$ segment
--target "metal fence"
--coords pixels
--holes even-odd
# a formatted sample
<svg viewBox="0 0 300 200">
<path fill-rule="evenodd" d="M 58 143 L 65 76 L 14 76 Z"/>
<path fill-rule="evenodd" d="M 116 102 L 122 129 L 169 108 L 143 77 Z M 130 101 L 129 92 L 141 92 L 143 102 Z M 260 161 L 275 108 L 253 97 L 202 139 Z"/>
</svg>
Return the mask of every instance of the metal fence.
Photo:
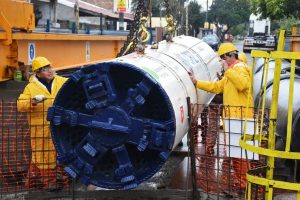
<svg viewBox="0 0 300 200">
<path fill-rule="evenodd" d="M 17 101 L 2 100 L 0 103 L 0 144 L 1 151 L 0 156 L 0 199 L 55 199 L 59 198 L 70 199 L 151 199 L 171 199 L 175 197 L 178 199 L 191 199 L 191 191 L 183 189 L 174 190 L 167 188 L 166 183 L 156 176 L 146 184 L 142 184 L 135 190 L 130 191 L 112 190 L 107 190 L 91 185 L 86 186 L 78 180 L 74 180 L 68 177 L 60 164 L 55 161 L 56 153 L 51 140 L 51 136 L 49 132 L 49 124 L 45 119 L 47 106 L 42 103 L 38 105 L 45 108 L 38 111 L 32 108 L 28 109 L 32 112 L 20 112 L 17 108 Z M 158 174 L 168 178 L 171 183 L 171 175 L 175 174 L 176 168 L 183 159 L 181 153 L 180 155 L 167 161 L 169 166 L 164 166 Z M 69 139 L 76 143 L 82 139 L 80 134 Z M 35 123 L 34 116 L 39 115 L 42 123 Z M 157 189 L 154 194 L 153 189 Z M 155 184 L 151 183 L 156 180 Z"/>
<path fill-rule="evenodd" d="M 93 186 L 85 186 L 79 183 L 79 181 L 69 179 L 58 163 L 51 163 L 51 156 L 56 156 L 54 148 L 49 147 L 52 139 L 45 129 L 49 126 L 31 125 L 30 118 L 26 112 L 18 112 L 16 101 L 0 101 L 0 146 L 1 150 L 0 163 L 0 199 L 32 198 L 47 199 L 61 198 L 74 199 L 80 198 L 99 199 L 99 195 Z M 222 119 L 222 112 L 225 108 L 220 105 L 193 105 L 191 108 L 192 119 L 191 124 L 191 131 L 194 137 L 191 138 L 193 146 L 189 146 L 190 158 L 192 163 L 191 168 L 195 173 L 193 177 L 193 188 L 197 190 L 200 197 L 209 196 L 216 199 L 233 198 L 243 198 L 246 190 L 246 171 L 266 166 L 265 160 L 262 156 L 256 155 L 250 152 L 246 152 L 240 148 L 238 142 L 239 138 L 243 132 L 243 120 L 232 118 Z M 179 198 L 178 194 L 179 190 L 173 190 L 173 194 L 167 187 L 155 190 L 156 195 L 156 199 L 169 199 L 177 195 L 178 199 L 192 199 L 191 188 L 185 188 L 185 194 Z M 134 195 L 129 195 L 128 191 L 102 190 L 101 193 L 111 198 L 132 199 Z M 152 198 L 154 194 L 153 191 L 148 192 L 135 190 L 129 192 L 145 199 L 147 195 Z M 252 187 L 253 192 L 256 194 L 257 199 L 262 199 L 264 189 L 260 187 Z M 249 125 L 255 132 L 259 111 L 256 111 L 252 119 L 253 128 Z M 264 125 L 266 131 L 268 123 L 268 112 L 264 112 L 266 113 Z M 42 140 L 42 148 L 38 148 L 34 146 Z M 37 162 L 38 156 L 42 156 L 44 162 Z M 203 110 L 201 115 L 197 116 L 197 109 Z M 42 136 L 36 134 L 36 130 L 42 130 Z M 43 165 L 37 168 L 37 163 Z M 54 167 L 48 167 L 53 164 Z"/>
<path fill-rule="evenodd" d="M 1 127 L 0 146 L 1 150 L 0 163 L 0 171 L 1 183 L 0 193 L 2 194 L 6 192 L 19 191 L 23 190 L 24 186 L 23 182 L 27 172 L 30 161 L 31 150 L 30 145 L 30 135 L 29 128 L 26 117 L 26 113 L 18 113 L 16 109 L 16 102 L 4 101 L 0 101 L 0 123 Z"/>
<path fill-rule="evenodd" d="M 246 176 L 246 172 L 249 170 L 258 169 L 263 166 L 266 166 L 266 159 L 260 155 L 241 149 L 239 145 L 239 140 L 243 133 L 245 124 L 245 117 L 241 116 L 240 118 L 225 116 L 224 110 L 229 109 L 221 105 L 209 105 L 207 106 L 199 105 L 193 107 L 202 108 L 203 110 L 200 116 L 193 116 L 192 129 L 194 133 L 195 151 L 195 155 L 190 159 L 195 159 L 195 166 L 196 176 L 194 177 L 197 188 L 200 192 L 201 196 L 211 197 L 213 199 L 239 198 L 244 199 L 247 187 Z M 257 126 L 260 112 L 252 108 L 248 108 L 253 111 L 253 117 L 246 119 L 248 120 L 246 131 L 254 134 L 259 127 Z M 252 189 L 255 194 L 256 199 L 263 199 L 264 191 L 262 187 L 253 187 Z M 264 119 L 263 126 L 264 131 L 267 131 L 268 121 L 268 112 L 266 111 Z M 236 109 L 242 110 L 243 108 L 236 107 Z M 252 144 L 255 145 L 267 145 L 265 144 Z"/>
<path fill-rule="evenodd" d="M 47 165 L 51 165 L 48 158 L 51 154 L 55 156 L 54 148 L 50 149 L 46 147 L 52 144 L 50 135 L 45 132 L 43 125 L 30 125 L 30 115 L 25 112 L 19 112 L 17 109 L 17 101 L 6 101 L 2 100 L 0 103 L 0 146 L 1 150 L 0 163 L 0 199 L 10 198 L 14 199 L 23 192 L 42 190 L 49 191 L 57 191 L 63 188 L 69 188 L 69 180 L 59 165 L 55 163 L 53 164 L 57 167 L 51 168 L 47 167 Z M 41 134 L 37 135 L 35 130 L 40 130 Z M 39 158 L 41 162 L 34 162 Z M 38 168 L 38 164 L 43 166 L 42 168 Z M 47 124 L 44 128 L 48 128 Z M 36 147 L 38 143 L 40 147 Z"/>
</svg>

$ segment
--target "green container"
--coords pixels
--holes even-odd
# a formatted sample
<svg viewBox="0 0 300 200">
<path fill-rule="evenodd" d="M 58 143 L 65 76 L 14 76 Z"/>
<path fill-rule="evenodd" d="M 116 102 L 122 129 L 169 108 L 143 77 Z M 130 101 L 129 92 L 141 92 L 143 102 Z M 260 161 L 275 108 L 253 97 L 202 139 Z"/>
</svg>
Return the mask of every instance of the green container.
<svg viewBox="0 0 300 200">
<path fill-rule="evenodd" d="M 14 80 L 17 81 L 22 81 L 22 72 L 20 70 L 16 70 L 14 74 Z"/>
</svg>

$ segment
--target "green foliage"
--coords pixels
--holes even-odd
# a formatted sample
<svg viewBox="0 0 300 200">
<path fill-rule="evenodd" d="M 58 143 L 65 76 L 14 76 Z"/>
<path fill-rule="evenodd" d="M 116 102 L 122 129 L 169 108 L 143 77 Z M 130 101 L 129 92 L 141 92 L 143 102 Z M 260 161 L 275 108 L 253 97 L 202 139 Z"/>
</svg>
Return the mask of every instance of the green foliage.
<svg viewBox="0 0 300 200">
<path fill-rule="evenodd" d="M 271 20 L 271 33 L 272 35 L 275 34 L 278 29 L 280 29 L 280 25 L 278 21 L 276 20 Z"/>
<path fill-rule="evenodd" d="M 171 0 L 169 0 L 169 4 L 170 12 L 172 13 L 170 13 L 175 19 L 175 21 L 180 22 L 183 15 L 184 15 L 185 11 L 183 5 L 184 5 L 184 1 L 182 0 L 177 1 Z M 167 15 L 166 14 L 165 10 L 163 10 L 162 15 L 163 16 Z M 164 0 L 160 0 L 162 1 Z M 164 5 L 163 3 L 162 5 Z"/>
<path fill-rule="evenodd" d="M 152 16 L 155 17 L 159 17 L 160 15 L 161 10 L 160 12 L 160 10 L 162 6 L 161 4 L 161 0 L 154 0 L 150 1 L 152 2 L 151 9 L 152 7 Z"/>
<path fill-rule="evenodd" d="M 137 5 L 139 0 L 131 0 L 131 6 L 132 8 L 136 8 Z"/>
<path fill-rule="evenodd" d="M 285 17 L 277 21 L 280 27 L 280 29 L 283 29 L 287 31 L 291 31 L 293 26 L 297 26 L 295 25 L 299 24 L 299 20 L 298 20 L 294 17 Z"/>
<path fill-rule="evenodd" d="M 198 3 L 197 1 L 191 1 L 188 6 L 188 12 L 189 10 L 188 16 L 188 20 L 190 25 L 191 25 L 194 31 L 195 29 L 197 34 L 198 32 L 198 28 L 201 26 L 203 26 L 203 20 L 201 20 L 201 15 L 200 13 L 201 7 Z"/>
<path fill-rule="evenodd" d="M 165 11 L 164 1 L 162 0 L 151 0 L 151 5 L 150 5 L 152 12 L 152 16 L 155 17 L 159 17 L 161 15 L 165 15 Z M 177 1 L 169 0 L 169 4 L 170 8 L 175 8 L 170 10 L 174 12 L 174 14 L 172 13 L 170 13 L 174 16 L 176 16 L 174 15 L 180 8 L 180 2 L 185 2 L 182 0 Z M 132 0 L 131 3 L 132 10 L 136 10 L 135 9 L 137 6 L 139 0 Z M 141 0 L 147 3 L 149 3 L 150 0 Z"/>
<path fill-rule="evenodd" d="M 246 36 L 247 34 L 247 28 L 245 24 L 241 24 L 237 25 L 231 28 L 232 29 L 228 32 L 233 35 L 237 35 Z"/>
<path fill-rule="evenodd" d="M 300 1 L 298 0 L 250 0 L 251 4 L 251 9 L 253 13 L 257 14 L 261 14 L 261 17 L 264 18 L 268 17 L 271 19 L 280 19 L 284 17 L 292 17 L 292 16 L 299 19 L 300 13 Z"/>
<path fill-rule="evenodd" d="M 226 24 L 229 30 L 233 27 L 240 24 L 249 22 L 249 17 L 251 13 L 250 9 L 250 5 L 248 0 L 214 0 L 214 1 L 209 12 L 209 18 L 210 22 L 213 22 L 217 24 Z"/>
<path fill-rule="evenodd" d="M 182 29 L 178 30 L 180 34 L 184 33 L 185 26 L 186 10 L 184 7 L 184 2 L 187 0 L 169 0 L 169 2 L 170 14 L 174 17 L 177 27 L 182 27 L 180 28 Z M 189 24 L 192 28 L 193 29 L 198 30 L 198 27 L 203 26 L 204 22 L 204 17 L 202 13 L 200 13 L 201 7 L 196 0 L 190 2 L 188 7 L 189 11 Z M 164 4 L 164 0 L 151 0 L 152 14 L 153 17 L 160 17 L 158 16 L 164 17 L 166 14 L 165 6 Z M 134 11 L 139 1 L 140 0 L 132 0 L 131 5 L 133 9 Z M 142 1 L 149 2 L 149 0 L 144 0 Z"/>
</svg>

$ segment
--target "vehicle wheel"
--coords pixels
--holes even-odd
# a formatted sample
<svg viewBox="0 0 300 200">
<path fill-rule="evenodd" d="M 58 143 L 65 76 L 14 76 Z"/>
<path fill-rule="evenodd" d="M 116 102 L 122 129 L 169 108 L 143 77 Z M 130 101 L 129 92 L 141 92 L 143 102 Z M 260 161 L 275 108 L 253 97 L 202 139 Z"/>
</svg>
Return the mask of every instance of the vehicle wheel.
<svg viewBox="0 0 300 200">
<path fill-rule="evenodd" d="M 246 53 L 250 53 L 252 51 L 245 49 L 243 49 L 243 52 Z"/>
</svg>

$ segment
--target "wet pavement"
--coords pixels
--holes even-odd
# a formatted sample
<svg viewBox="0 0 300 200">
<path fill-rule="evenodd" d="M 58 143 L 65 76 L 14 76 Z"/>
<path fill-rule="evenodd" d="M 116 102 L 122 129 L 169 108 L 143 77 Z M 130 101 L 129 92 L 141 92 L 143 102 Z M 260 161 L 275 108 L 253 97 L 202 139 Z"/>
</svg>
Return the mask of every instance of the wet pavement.
<svg viewBox="0 0 300 200">
<path fill-rule="evenodd" d="M 100 188 L 89 191 L 87 187 L 81 184 L 76 180 L 68 191 L 54 192 L 37 191 L 31 192 L 22 192 L 4 196 L 1 196 L 1 199 L 63 199 L 67 200 L 72 199 L 88 199 L 92 200 L 96 199 L 113 200 L 138 200 L 142 199 L 149 200 L 193 199 L 192 194 L 189 169 L 190 167 L 185 151 L 176 150 L 172 154 L 163 167 L 152 177 L 147 181 L 141 184 L 136 188 L 130 191 L 116 190 L 108 190 Z"/>
</svg>

